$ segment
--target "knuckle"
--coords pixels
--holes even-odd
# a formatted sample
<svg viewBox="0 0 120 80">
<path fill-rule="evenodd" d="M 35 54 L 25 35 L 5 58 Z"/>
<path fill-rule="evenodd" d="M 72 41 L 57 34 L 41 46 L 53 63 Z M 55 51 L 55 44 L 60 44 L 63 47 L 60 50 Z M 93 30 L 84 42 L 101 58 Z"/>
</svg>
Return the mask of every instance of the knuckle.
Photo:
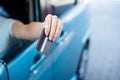
<svg viewBox="0 0 120 80">
<path fill-rule="evenodd" d="M 55 15 L 54 14 L 53 18 L 57 19 L 59 18 Z"/>
<path fill-rule="evenodd" d="M 51 31 L 51 35 L 54 35 L 54 32 L 56 31 Z"/>
<path fill-rule="evenodd" d="M 49 14 L 48 13 L 47 17 L 51 17 L 53 15 Z"/>
<path fill-rule="evenodd" d="M 51 14 L 48 14 L 45 19 L 45 21 L 50 20 L 52 16 Z"/>
<path fill-rule="evenodd" d="M 53 16 L 50 14 L 48 14 L 48 16 Z"/>
<path fill-rule="evenodd" d="M 58 22 L 58 20 L 57 16 L 53 16 L 53 20 L 56 22 Z"/>
</svg>

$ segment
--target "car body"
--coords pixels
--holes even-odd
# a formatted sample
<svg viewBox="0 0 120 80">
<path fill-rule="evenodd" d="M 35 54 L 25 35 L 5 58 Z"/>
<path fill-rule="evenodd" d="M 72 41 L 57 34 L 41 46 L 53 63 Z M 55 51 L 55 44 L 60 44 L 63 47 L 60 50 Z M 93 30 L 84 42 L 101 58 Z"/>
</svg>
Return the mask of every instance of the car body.
<svg viewBox="0 0 120 80">
<path fill-rule="evenodd" d="M 89 22 L 89 10 L 88 3 L 87 3 L 83 1 L 83 2 L 73 5 L 61 6 L 56 8 L 56 15 L 59 16 L 59 17 L 63 23 L 64 27 L 60 37 L 53 43 L 49 56 L 47 56 L 47 57 L 38 51 L 36 50 L 37 40 L 32 42 L 29 43 L 31 44 L 22 45 L 17 43 L 17 44 L 12 47 L 10 47 L 12 48 L 6 51 L 8 52 L 3 53 L 0 58 L 1 58 L 0 69 L 1 69 L 0 74 L 0 80 L 69 80 L 76 74 L 80 58 L 82 58 L 82 50 L 83 50 L 85 45 L 86 45 L 87 40 L 89 40 L 90 33 Z M 29 20 L 32 21 L 39 21 L 38 19 L 38 15 L 34 16 L 35 17 L 37 16 L 36 20 L 32 18 Z M 69 8 L 70 9 L 65 10 L 64 13 L 60 10 L 63 9 L 65 9 L 65 6 Z M 18 48 L 18 46 L 21 47 L 16 49 L 16 45 Z M 31 16 L 31 14 L 30 12 L 30 18 Z"/>
</svg>

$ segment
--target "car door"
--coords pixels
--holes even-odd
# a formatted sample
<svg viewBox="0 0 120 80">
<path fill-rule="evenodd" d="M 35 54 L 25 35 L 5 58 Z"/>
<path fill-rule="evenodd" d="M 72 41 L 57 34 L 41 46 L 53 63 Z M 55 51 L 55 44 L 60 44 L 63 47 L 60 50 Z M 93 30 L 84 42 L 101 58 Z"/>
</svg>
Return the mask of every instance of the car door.
<svg viewBox="0 0 120 80">
<path fill-rule="evenodd" d="M 28 43 L 27 44 L 23 43 L 18 44 L 11 48 L 7 51 L 6 55 L 2 56 L 1 60 L 5 61 L 7 67 L 8 75 L 7 75 L 10 80 L 50 80 L 69 80 L 75 72 L 76 68 L 77 65 L 76 65 L 79 58 L 80 53 L 79 52 L 81 51 L 82 47 L 85 44 L 82 44 L 81 40 L 87 29 L 87 10 L 85 6 L 83 10 L 84 11 L 79 11 L 80 10 L 80 7 L 76 5 L 74 5 L 74 0 L 72 1 L 72 5 L 71 3 L 67 5 L 58 7 L 57 8 L 55 11 L 55 14 L 59 16 L 59 18 L 63 21 L 64 25 L 64 28 L 62 33 L 60 37 L 54 42 L 49 56 L 47 58 L 35 49 L 36 47 L 37 41 L 32 42 Z M 30 16 L 34 16 L 29 20 L 32 21 L 39 21 L 40 19 L 39 15 L 36 15 L 40 12 L 32 11 L 36 13 L 34 13 L 29 15 Z M 38 3 L 39 0 L 33 0 L 34 2 L 31 0 L 30 0 L 32 4 L 33 3 Z M 39 4 L 38 5 L 34 5 L 33 10 L 37 8 Z M 65 10 L 61 12 L 61 8 Z M 75 14 L 74 15 L 72 18 L 71 14 Z M 78 12 L 75 11 L 77 8 Z M 43 20 L 42 18 L 41 22 Z M 77 12 L 75 13 L 73 12 Z"/>
<path fill-rule="evenodd" d="M 73 2 L 72 4 L 68 4 L 66 5 L 60 6 L 56 8 L 57 14 L 60 18 L 63 21 L 64 25 L 63 33 L 62 33 L 60 38 L 56 41 L 52 50 L 54 70 L 54 80 L 69 80 L 76 72 L 76 71 L 78 64 L 79 59 L 81 56 L 81 52 L 83 48 L 84 44 L 82 41 L 82 39 L 85 34 L 88 30 L 89 22 L 88 9 L 88 5 L 85 3 L 79 3 L 76 5 L 75 6 Z M 71 1 L 72 3 L 72 0 Z M 64 10 L 65 9 L 67 10 Z M 62 11 L 63 10 L 65 11 Z"/>
<path fill-rule="evenodd" d="M 31 79 L 40 80 L 38 79 L 42 80 L 46 79 L 46 80 L 48 79 L 53 80 L 52 77 L 52 69 L 51 64 L 52 66 L 51 56 L 47 57 L 47 58 L 43 55 L 37 51 L 36 52 L 35 46 L 36 48 L 36 42 L 35 42 L 32 44 L 24 50 L 23 51 L 19 53 L 19 55 L 14 58 L 8 63 L 7 64 L 8 71 L 10 80 L 33 80 Z M 38 77 L 39 74 L 39 79 Z"/>
</svg>

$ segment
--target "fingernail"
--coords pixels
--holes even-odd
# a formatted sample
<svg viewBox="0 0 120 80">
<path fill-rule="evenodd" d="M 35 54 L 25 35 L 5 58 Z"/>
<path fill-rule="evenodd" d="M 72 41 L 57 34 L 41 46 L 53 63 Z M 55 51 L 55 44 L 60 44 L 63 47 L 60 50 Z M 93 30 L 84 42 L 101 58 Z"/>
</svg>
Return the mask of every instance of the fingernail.
<svg viewBox="0 0 120 80">
<path fill-rule="evenodd" d="M 53 41 L 55 41 L 55 38 L 53 38 Z"/>
<path fill-rule="evenodd" d="M 52 39 L 50 36 L 49 38 L 50 42 Z"/>
<path fill-rule="evenodd" d="M 45 32 L 45 33 L 47 37 L 49 33 L 47 32 Z"/>
</svg>

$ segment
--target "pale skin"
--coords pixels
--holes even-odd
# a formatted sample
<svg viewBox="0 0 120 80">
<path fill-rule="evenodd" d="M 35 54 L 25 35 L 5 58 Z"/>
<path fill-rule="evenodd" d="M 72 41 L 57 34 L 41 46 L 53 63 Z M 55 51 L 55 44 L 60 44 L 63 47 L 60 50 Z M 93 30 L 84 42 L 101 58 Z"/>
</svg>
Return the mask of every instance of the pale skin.
<svg viewBox="0 0 120 80">
<path fill-rule="evenodd" d="M 49 13 L 46 17 L 44 22 L 34 22 L 27 24 L 23 24 L 22 22 L 18 21 L 17 20 L 14 24 L 13 22 L 12 29 L 13 36 L 17 38 L 18 39 L 31 40 L 35 40 L 39 38 L 40 34 L 44 27 L 45 29 L 45 33 L 47 37 L 48 35 L 49 39 L 49 40 L 54 41 L 60 36 L 63 26 L 61 21 L 57 18 L 58 17 L 54 15 L 54 16 L 50 14 Z"/>
</svg>

